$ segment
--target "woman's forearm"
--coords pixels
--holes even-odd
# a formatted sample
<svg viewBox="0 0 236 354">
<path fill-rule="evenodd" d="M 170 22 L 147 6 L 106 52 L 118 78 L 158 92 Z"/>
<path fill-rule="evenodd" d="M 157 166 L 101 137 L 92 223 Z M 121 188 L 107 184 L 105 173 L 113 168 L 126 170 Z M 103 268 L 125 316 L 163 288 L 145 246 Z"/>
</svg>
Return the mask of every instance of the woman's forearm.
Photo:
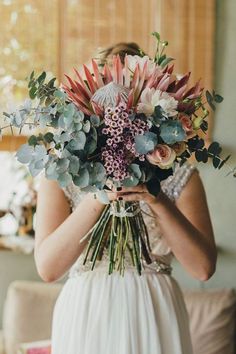
<svg viewBox="0 0 236 354">
<path fill-rule="evenodd" d="M 214 273 L 216 260 L 216 248 L 210 243 L 208 238 L 203 235 L 181 212 L 164 193 L 160 193 L 160 195 L 155 203 L 151 203 L 150 206 L 152 210 L 158 219 L 158 223 L 162 233 L 166 240 L 169 246 L 173 251 L 176 257 L 187 270 L 195 277 L 201 280 L 206 280 Z"/>
<path fill-rule="evenodd" d="M 87 194 L 75 210 L 70 214 L 66 220 L 49 235 L 45 238 L 42 241 L 35 250 L 35 258 L 38 271 L 41 277 L 46 281 L 53 281 L 61 278 L 79 256 L 87 243 L 87 239 L 81 242 L 81 240 L 91 229 L 97 221 L 104 209 L 105 205 L 100 203 L 98 200 L 94 199 L 93 195 Z"/>
</svg>

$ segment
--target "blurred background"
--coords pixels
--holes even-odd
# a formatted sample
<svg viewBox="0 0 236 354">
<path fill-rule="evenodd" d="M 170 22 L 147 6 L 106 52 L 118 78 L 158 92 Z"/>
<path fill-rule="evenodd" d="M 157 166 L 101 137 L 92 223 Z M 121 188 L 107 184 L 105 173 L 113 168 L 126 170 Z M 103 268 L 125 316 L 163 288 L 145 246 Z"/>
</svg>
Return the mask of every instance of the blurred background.
<svg viewBox="0 0 236 354">
<path fill-rule="evenodd" d="M 208 140 L 215 139 L 221 143 L 227 156 L 229 152 L 232 156 L 230 163 L 234 166 L 236 162 L 236 94 L 235 88 L 236 78 L 235 60 L 236 56 L 236 1 L 230 0 L 105 0 L 0 0 L 0 112 L 18 104 L 25 100 L 27 93 L 26 77 L 34 70 L 38 72 L 45 70 L 58 78 L 58 82 L 64 82 L 64 73 L 71 74 L 73 67 L 79 68 L 83 63 L 87 63 L 91 57 L 96 57 L 99 51 L 120 41 L 137 42 L 144 51 L 152 56 L 156 44 L 150 32 L 159 31 L 162 38 L 168 40 L 167 54 L 176 59 L 176 72 L 183 74 L 191 70 L 192 83 L 200 78 L 207 89 L 213 88 L 224 97 L 224 101 L 217 109 L 216 113 L 209 118 L 210 128 Z M 33 257 L 34 229 L 34 218 L 36 198 L 37 181 L 33 181 L 25 169 L 15 161 L 14 150 L 27 139 L 23 136 L 12 136 L 9 131 L 0 142 L 0 328 L 8 286 L 15 280 L 40 281 L 35 268 Z M 232 289 L 236 287 L 236 182 L 231 176 L 226 178 L 227 168 L 217 171 L 207 164 L 198 166 L 205 186 L 218 249 L 218 258 L 217 271 L 208 282 L 200 282 L 189 277 L 178 263 L 174 262 L 174 274 L 183 289 Z M 4 125 L 3 119 L 0 113 L 0 125 Z M 225 351 L 221 354 L 231 354 Z"/>
</svg>

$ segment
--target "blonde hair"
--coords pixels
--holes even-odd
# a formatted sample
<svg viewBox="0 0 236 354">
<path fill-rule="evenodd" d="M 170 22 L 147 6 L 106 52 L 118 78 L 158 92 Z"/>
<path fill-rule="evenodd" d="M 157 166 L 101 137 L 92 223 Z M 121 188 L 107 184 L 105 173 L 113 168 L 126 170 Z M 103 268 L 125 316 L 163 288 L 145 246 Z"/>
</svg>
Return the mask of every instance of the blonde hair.
<svg viewBox="0 0 236 354">
<path fill-rule="evenodd" d="M 145 55 L 145 54 L 137 43 L 133 42 L 127 42 L 129 43 L 124 42 L 120 42 L 103 50 L 99 53 L 99 65 L 104 66 L 107 61 L 113 57 L 113 55 L 119 55 L 121 59 L 121 62 L 124 63 L 125 55 L 136 55 L 141 56 Z"/>
</svg>

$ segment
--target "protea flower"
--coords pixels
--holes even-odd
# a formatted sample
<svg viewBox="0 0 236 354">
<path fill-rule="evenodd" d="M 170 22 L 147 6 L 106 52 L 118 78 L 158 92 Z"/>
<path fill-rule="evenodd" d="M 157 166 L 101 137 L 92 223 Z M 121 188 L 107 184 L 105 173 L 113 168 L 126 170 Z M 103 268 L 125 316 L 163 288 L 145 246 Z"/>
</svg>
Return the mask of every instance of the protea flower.
<svg viewBox="0 0 236 354">
<path fill-rule="evenodd" d="M 136 64 L 132 66 L 133 71 L 130 68 L 130 57 L 126 55 L 124 65 L 122 65 L 119 55 L 113 57 L 112 68 L 110 69 L 106 63 L 101 73 L 96 62 L 92 59 L 92 73 L 85 64 L 83 67 L 86 80 L 83 80 L 79 72 L 75 69 L 77 80 L 74 80 L 67 75 L 68 85 L 62 85 L 68 96 L 81 111 L 88 115 L 97 114 L 103 116 L 106 106 L 116 106 L 121 100 L 126 103 L 128 108 L 136 107 L 140 99 L 140 96 L 144 89 L 150 89 L 162 92 L 167 92 L 174 100 L 178 101 L 178 105 L 177 110 L 181 112 L 191 113 L 194 109 L 194 99 L 199 97 L 203 90 L 199 82 L 190 89 L 187 89 L 190 73 L 185 74 L 181 79 L 177 79 L 173 74 L 174 65 L 168 66 L 164 69 L 160 68 L 157 64 L 153 63 L 150 71 L 150 63 L 147 59 L 140 62 L 136 59 Z M 190 100 L 189 102 L 182 102 L 186 98 Z"/>
<path fill-rule="evenodd" d="M 122 64 L 119 55 L 113 57 L 113 64 L 111 70 L 106 64 L 104 67 L 103 72 L 100 72 L 97 63 L 92 59 L 92 64 L 93 72 L 90 72 L 86 65 L 83 66 L 86 79 L 84 81 L 79 73 L 75 68 L 75 73 L 78 80 L 74 80 L 67 75 L 66 75 L 69 85 L 63 85 L 63 88 L 68 95 L 68 96 L 84 113 L 89 115 L 94 114 L 102 115 L 107 102 L 110 101 L 106 98 L 102 99 L 102 95 L 106 95 L 108 94 L 112 104 L 114 104 L 114 100 L 124 100 L 128 107 L 130 107 L 136 104 L 143 89 L 148 81 L 157 76 L 157 70 L 153 71 L 151 74 L 147 75 L 147 69 L 148 61 L 145 62 L 141 70 L 138 61 L 133 72 L 129 69 L 128 60 L 126 56 L 124 67 Z"/>
</svg>

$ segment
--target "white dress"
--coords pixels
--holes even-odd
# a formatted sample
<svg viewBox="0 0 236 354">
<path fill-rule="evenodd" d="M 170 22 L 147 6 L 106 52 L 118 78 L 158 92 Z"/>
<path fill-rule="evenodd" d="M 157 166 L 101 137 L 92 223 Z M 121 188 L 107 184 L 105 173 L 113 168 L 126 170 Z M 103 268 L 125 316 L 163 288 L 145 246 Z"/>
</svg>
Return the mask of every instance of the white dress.
<svg viewBox="0 0 236 354">
<path fill-rule="evenodd" d="M 188 315 L 181 290 L 177 282 L 171 275 L 171 262 L 173 254 L 160 233 L 155 219 L 146 214 L 151 212 L 147 205 L 142 202 L 143 215 L 149 231 L 153 262 L 150 266 L 145 268 L 140 276 L 132 264 L 126 266 L 124 278 L 117 271 L 108 276 L 108 258 L 99 261 L 94 270 L 90 271 L 88 265 L 83 265 L 83 252 L 69 270 L 67 279 L 58 297 L 54 308 L 52 328 L 52 354 L 192 354 L 192 348 L 189 329 Z M 180 168 L 176 168 L 175 174 L 162 183 L 162 189 L 174 203 L 194 169 L 192 165 L 184 165 Z M 74 209 L 82 199 L 77 187 L 71 185 L 64 190 Z"/>
</svg>

